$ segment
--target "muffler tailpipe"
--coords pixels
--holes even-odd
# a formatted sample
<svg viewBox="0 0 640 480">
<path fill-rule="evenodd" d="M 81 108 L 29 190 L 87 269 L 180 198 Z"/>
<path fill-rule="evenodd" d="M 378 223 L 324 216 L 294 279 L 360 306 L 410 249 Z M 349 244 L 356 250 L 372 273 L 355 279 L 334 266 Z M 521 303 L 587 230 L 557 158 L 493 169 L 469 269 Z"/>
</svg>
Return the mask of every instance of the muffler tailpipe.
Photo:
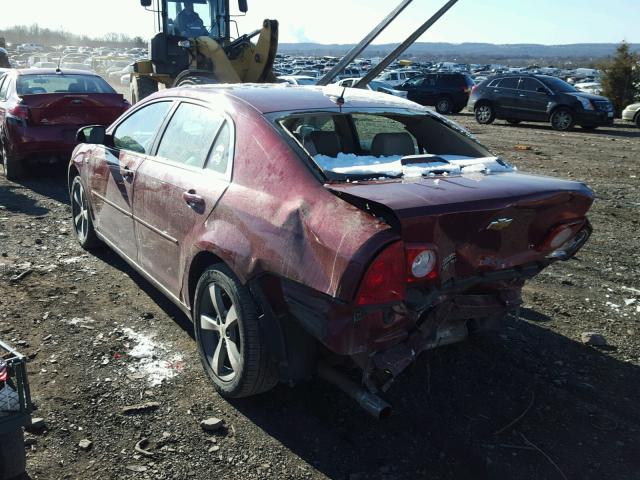
<svg viewBox="0 0 640 480">
<path fill-rule="evenodd" d="M 363 387 L 356 384 L 345 376 L 327 365 L 320 364 L 318 367 L 318 373 L 320 377 L 336 386 L 343 391 L 353 399 L 368 413 L 379 420 L 389 417 L 393 408 L 390 405 L 378 396 L 368 391 Z"/>
</svg>

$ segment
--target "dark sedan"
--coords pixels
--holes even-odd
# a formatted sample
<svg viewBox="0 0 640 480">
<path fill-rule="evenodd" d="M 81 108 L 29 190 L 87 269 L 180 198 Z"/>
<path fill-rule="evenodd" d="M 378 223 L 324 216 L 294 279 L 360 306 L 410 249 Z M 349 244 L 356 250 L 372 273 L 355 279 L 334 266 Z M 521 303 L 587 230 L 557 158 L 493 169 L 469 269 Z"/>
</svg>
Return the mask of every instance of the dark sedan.
<svg viewBox="0 0 640 480">
<path fill-rule="evenodd" d="M 224 85 L 163 90 L 143 100 L 107 129 L 99 126 L 83 128 L 68 170 L 73 222 L 79 243 L 88 250 L 106 243 L 191 317 L 202 362 L 217 390 L 226 397 L 242 397 L 266 391 L 282 380 L 293 384 L 317 373 L 345 390 L 377 417 L 388 413 L 389 407 L 376 393 L 384 389 L 423 351 L 465 339 L 469 333 L 494 329 L 521 304 L 521 286 L 547 266 L 574 256 L 592 232 L 586 216 L 594 194 L 582 183 L 520 173 L 478 143 L 466 130 L 414 103 L 387 94 L 331 87 L 298 87 L 283 85 Z M 339 370 L 355 366 L 363 370 L 363 387 L 351 383 Z"/>
<path fill-rule="evenodd" d="M 0 151 L 6 177 L 13 180 L 28 174 L 30 163 L 37 161 L 49 162 L 62 159 L 66 163 L 76 143 L 76 131 L 81 126 L 89 124 L 109 125 L 129 107 L 129 103 L 100 77 L 85 71 L 46 69 L 9 70 L 0 76 Z"/>
</svg>

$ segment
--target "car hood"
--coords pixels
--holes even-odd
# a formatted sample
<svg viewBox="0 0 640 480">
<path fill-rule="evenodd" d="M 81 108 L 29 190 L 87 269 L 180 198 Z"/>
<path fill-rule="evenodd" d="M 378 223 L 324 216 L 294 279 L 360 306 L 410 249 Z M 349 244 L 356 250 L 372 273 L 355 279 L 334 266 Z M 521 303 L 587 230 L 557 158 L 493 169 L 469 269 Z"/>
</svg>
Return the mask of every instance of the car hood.
<svg viewBox="0 0 640 480">
<path fill-rule="evenodd" d="M 567 92 L 567 94 L 576 97 L 580 97 L 585 98 L 591 100 L 608 101 L 610 100 L 606 97 L 585 92 L 581 91 L 577 91 L 579 92 Z"/>
</svg>

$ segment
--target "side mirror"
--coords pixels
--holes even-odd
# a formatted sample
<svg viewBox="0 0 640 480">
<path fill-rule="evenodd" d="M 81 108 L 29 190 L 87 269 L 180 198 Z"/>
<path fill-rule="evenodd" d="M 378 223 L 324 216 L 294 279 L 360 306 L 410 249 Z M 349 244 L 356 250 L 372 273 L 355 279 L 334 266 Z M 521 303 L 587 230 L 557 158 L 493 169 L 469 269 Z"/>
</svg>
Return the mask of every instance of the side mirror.
<svg viewBox="0 0 640 480">
<path fill-rule="evenodd" d="M 151 7 L 152 3 L 152 0 L 140 0 L 140 2 L 141 6 L 147 8 L 147 7 Z"/>
<path fill-rule="evenodd" d="M 248 11 L 248 5 L 247 0 L 239 0 L 238 3 L 238 7 L 240 11 L 240 12 L 245 13 Z"/>
<path fill-rule="evenodd" d="M 106 128 L 101 125 L 94 125 L 81 128 L 77 131 L 76 140 L 80 143 L 96 144 L 107 145 L 107 144 L 111 137 L 106 134 Z"/>
</svg>

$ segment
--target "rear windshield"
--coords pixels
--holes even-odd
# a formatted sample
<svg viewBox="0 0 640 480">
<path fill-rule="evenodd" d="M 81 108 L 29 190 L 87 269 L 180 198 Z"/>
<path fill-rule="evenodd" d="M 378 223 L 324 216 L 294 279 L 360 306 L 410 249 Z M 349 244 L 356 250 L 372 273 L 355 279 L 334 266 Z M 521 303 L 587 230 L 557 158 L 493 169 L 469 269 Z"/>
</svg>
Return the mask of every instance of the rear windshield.
<svg viewBox="0 0 640 480">
<path fill-rule="evenodd" d="M 334 181 L 376 180 L 391 178 L 455 174 L 472 167 L 478 172 L 488 170 L 501 171 L 512 168 L 495 157 L 462 129 L 448 120 L 413 112 L 376 113 L 364 111 L 334 113 L 324 112 L 295 114 L 278 119 L 281 127 L 294 138 L 328 179 Z"/>
<path fill-rule="evenodd" d="M 18 95 L 42 94 L 63 93 L 116 93 L 101 77 L 89 75 L 43 74 L 45 75 L 20 75 L 17 80 L 17 91 Z"/>
</svg>

